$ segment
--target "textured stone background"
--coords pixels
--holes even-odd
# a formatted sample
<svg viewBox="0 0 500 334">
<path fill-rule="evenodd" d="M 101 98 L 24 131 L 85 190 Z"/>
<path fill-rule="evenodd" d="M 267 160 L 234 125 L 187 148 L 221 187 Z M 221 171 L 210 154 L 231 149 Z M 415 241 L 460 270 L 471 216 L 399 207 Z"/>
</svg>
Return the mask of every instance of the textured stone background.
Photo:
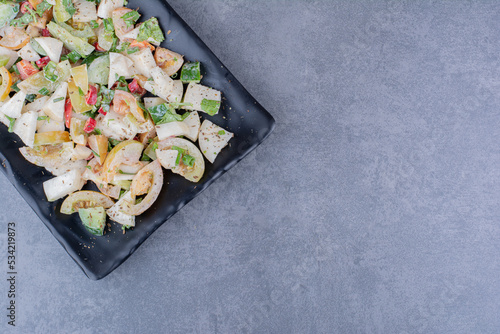
<svg viewBox="0 0 500 334">
<path fill-rule="evenodd" d="M 170 0 L 171 4 L 242 83 L 278 120 L 274 134 L 259 148 L 161 227 L 130 259 L 108 277 L 98 282 L 87 279 L 4 177 L 0 175 L 1 223 L 17 221 L 19 253 L 18 326 L 15 332 L 6 327 L 5 311 L 0 312 L 0 332 L 26 333 L 498 333 L 500 329 L 500 61 L 500 2 L 494 1 L 364 1 Z M 0 261 L 3 269 L 6 261 L 6 227 L 0 230 Z M 1 278 L 0 309 L 6 310 L 6 284 Z"/>
</svg>

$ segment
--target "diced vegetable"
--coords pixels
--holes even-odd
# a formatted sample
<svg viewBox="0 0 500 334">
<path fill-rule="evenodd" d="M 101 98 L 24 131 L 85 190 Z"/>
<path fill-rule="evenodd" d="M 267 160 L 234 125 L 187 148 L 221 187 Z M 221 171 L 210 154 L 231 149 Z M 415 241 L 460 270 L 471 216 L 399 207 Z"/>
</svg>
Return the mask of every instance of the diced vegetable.
<svg viewBox="0 0 500 334">
<path fill-rule="evenodd" d="M 176 164 L 178 157 L 178 155 L 181 153 L 176 150 L 168 149 L 164 149 L 162 150 L 158 150 L 157 149 L 156 156 L 158 160 L 165 169 L 171 169 L 175 168 L 177 164 Z"/>
<path fill-rule="evenodd" d="M 49 202 L 55 201 L 73 192 L 80 190 L 84 186 L 84 181 L 82 177 L 82 173 L 78 170 L 72 170 L 62 175 L 44 182 L 43 187 L 46 195 Z"/>
<path fill-rule="evenodd" d="M 74 0 L 74 6 L 76 10 L 72 18 L 74 22 L 83 22 L 85 23 L 90 22 L 93 20 L 97 20 L 97 12 L 96 5 L 93 1 L 83 0 Z"/>
<path fill-rule="evenodd" d="M 128 191 L 120 198 L 121 199 L 117 202 L 109 209 L 106 212 L 110 219 L 122 225 L 131 227 L 135 226 L 135 216 L 126 214 L 122 211 L 124 206 L 131 201 L 136 200 L 132 196 L 130 191 Z"/>
<path fill-rule="evenodd" d="M 0 75 L 2 79 L 2 83 L 0 87 L 0 101 L 2 102 L 6 100 L 9 96 L 10 90 L 11 92 L 12 80 L 12 76 L 10 72 L 8 71 L 6 67 L 1 67 L 0 70 Z"/>
<path fill-rule="evenodd" d="M 65 22 L 69 20 L 72 16 L 74 13 L 74 8 L 71 0 L 55 0 L 55 5 L 53 9 L 53 13 L 54 17 L 57 22 Z"/>
<path fill-rule="evenodd" d="M 30 43 L 32 47 L 36 52 L 42 56 L 47 56 L 47 54 L 43 48 L 41 46 L 36 40 L 37 39 L 33 37 L 30 39 Z M 45 36 L 42 34 L 43 37 L 50 37 L 50 33 L 49 32 L 49 36 Z M 48 30 L 47 31 L 48 33 Z"/>
<path fill-rule="evenodd" d="M 33 75 L 26 80 L 18 84 L 19 88 L 24 91 L 28 94 L 40 94 L 40 90 L 44 89 L 44 88 L 50 92 L 54 92 L 61 84 L 63 82 L 67 81 L 70 75 L 71 66 L 68 60 L 61 62 L 57 65 L 57 72 L 59 76 L 56 82 L 52 82 L 46 79 L 43 72 L 39 72 Z"/>
<path fill-rule="evenodd" d="M 46 145 L 53 145 L 71 141 L 69 133 L 66 131 L 53 131 L 49 132 L 37 133 L 34 136 L 34 144 L 35 146 Z"/>
<path fill-rule="evenodd" d="M 128 54 L 128 56 L 134 63 L 137 73 L 144 75 L 148 78 L 152 76 L 151 71 L 156 65 L 154 56 L 149 48 L 144 48 L 139 51 L 132 54 Z"/>
<path fill-rule="evenodd" d="M 21 113 L 24 106 L 25 98 L 26 100 L 26 95 L 23 91 L 19 91 L 8 101 L 3 105 L 0 108 L 0 112 L 12 118 L 17 118 L 21 116 Z"/>
<path fill-rule="evenodd" d="M 189 141 L 185 139 L 179 138 L 169 138 L 162 141 L 158 142 L 158 148 L 156 151 L 156 155 L 162 155 L 161 151 L 166 150 L 177 149 L 182 150 L 182 155 L 188 155 L 193 158 L 192 162 L 192 166 L 187 166 L 181 158 L 177 166 L 171 171 L 184 177 L 188 180 L 192 182 L 198 182 L 203 175 L 205 168 L 205 163 L 202 155 L 198 148 L 194 144 Z"/>
<path fill-rule="evenodd" d="M 79 215 L 85 228 L 94 235 L 98 236 L 102 236 L 104 232 L 104 229 L 106 225 L 106 210 L 102 207 L 96 207 L 92 208 L 85 209 L 83 208 L 78 210 Z"/>
<path fill-rule="evenodd" d="M 63 165 L 70 161 L 73 149 L 74 144 L 70 142 L 62 144 L 42 146 L 35 149 L 28 147 L 23 147 L 19 149 L 24 158 L 31 163 L 41 167 L 53 167 Z"/>
<path fill-rule="evenodd" d="M 40 38 L 35 38 L 35 40 L 41 47 L 49 58 L 56 63 L 58 63 L 60 59 L 61 54 L 63 47 L 63 42 L 55 38 L 49 37 L 38 37 Z"/>
<path fill-rule="evenodd" d="M 68 84 L 64 81 L 57 89 L 51 97 L 47 102 L 42 108 L 43 112 L 51 118 L 59 122 L 63 122 L 64 120 L 65 104 L 67 93 L 68 88 Z"/>
<path fill-rule="evenodd" d="M 107 18 L 111 18 L 112 14 L 112 12 L 116 9 L 124 6 L 126 1 L 122 0 L 101 0 L 97 13 L 98 17 L 105 19 Z"/>
<path fill-rule="evenodd" d="M 68 91 L 72 106 L 76 113 L 83 113 L 92 110 L 92 106 L 90 106 L 86 103 L 85 98 L 85 94 L 81 88 L 77 86 L 77 85 L 74 80 L 70 80 L 69 82 L 68 80 Z"/>
<path fill-rule="evenodd" d="M 90 65 L 88 69 L 88 82 L 93 83 L 104 85 L 108 83 L 110 68 L 110 63 L 109 56 L 105 55 L 94 60 Z"/>
<path fill-rule="evenodd" d="M 222 149 L 227 145 L 229 141 L 234 135 L 234 134 L 216 125 L 208 120 L 204 120 L 201 126 L 199 136 L 199 142 L 200 148 L 207 160 L 213 163 L 216 158 Z"/>
<path fill-rule="evenodd" d="M 88 143 L 94 154 L 96 158 L 101 165 L 104 163 L 108 153 L 108 139 L 106 136 L 102 135 L 90 135 L 88 139 Z"/>
<path fill-rule="evenodd" d="M 40 71 L 34 67 L 32 63 L 28 61 L 23 59 L 16 64 L 16 66 L 20 75 L 21 80 L 25 80 L 27 79 L 38 72 Z"/>
<path fill-rule="evenodd" d="M 87 66 L 86 64 L 75 67 L 73 67 L 70 71 L 73 78 L 73 80 L 77 87 L 81 89 L 85 95 L 87 94 L 88 90 L 88 81 Z"/>
<path fill-rule="evenodd" d="M 141 16 L 137 12 L 125 7 L 115 9 L 112 13 L 112 17 L 115 33 L 117 37 L 121 40 L 125 37 L 122 37 L 129 32 L 134 29 L 135 21 Z M 138 15 L 139 15 L 131 25 L 130 22 Z"/>
<path fill-rule="evenodd" d="M 174 75 L 182 67 L 184 60 L 182 55 L 178 53 L 172 51 L 165 48 L 157 47 L 154 57 L 157 65 L 169 76 Z"/>
<path fill-rule="evenodd" d="M 107 196 L 95 191 L 78 191 L 68 196 L 64 201 L 61 206 L 60 213 L 69 215 L 76 212 L 80 209 L 99 207 L 110 208 L 115 203 L 112 199 Z"/>
<path fill-rule="evenodd" d="M 139 215 L 149 209 L 156 200 L 160 192 L 163 185 L 163 172 L 159 161 L 154 161 L 149 164 L 140 171 L 134 178 L 132 182 L 131 189 L 132 200 L 125 200 L 120 210 L 126 214 L 133 215 Z M 134 189 L 138 195 L 147 192 L 146 196 L 140 203 L 136 204 L 134 200 Z M 141 188 L 141 183 L 148 185 L 147 189 L 143 190 L 138 192 L 136 188 Z"/>
<path fill-rule="evenodd" d="M 6 2 L 0 3 L 0 27 L 10 24 L 10 21 L 14 19 L 17 15 L 19 11 L 20 8 L 19 4 L 12 1 L 4 1 Z"/>
<path fill-rule="evenodd" d="M 137 121 L 141 122 L 145 122 L 144 111 L 138 106 L 136 98 L 130 93 L 120 90 L 116 90 L 114 96 L 113 103 L 114 107 L 114 111 L 119 114 L 124 115 L 131 113 L 135 117 Z"/>
<path fill-rule="evenodd" d="M 128 140 L 122 142 L 116 146 L 109 152 L 103 165 L 103 180 L 107 182 L 111 181 L 116 173 L 118 173 L 118 168 L 121 164 L 125 163 L 133 163 L 138 162 L 142 154 L 143 145 L 139 142 L 132 140 Z"/>
<path fill-rule="evenodd" d="M 18 56 L 22 58 L 23 60 L 32 61 L 37 61 L 41 58 L 40 57 L 37 52 L 33 49 L 30 43 L 27 43 L 25 46 L 18 51 Z"/>
<path fill-rule="evenodd" d="M 35 135 L 38 115 L 38 113 L 34 111 L 28 111 L 20 116 L 16 121 L 13 127 L 13 132 L 19 136 L 24 143 L 26 145 L 30 147 L 34 146 Z"/>
<path fill-rule="evenodd" d="M 10 69 L 11 68 L 13 64 L 17 61 L 18 57 L 18 53 L 14 51 L 4 47 L 0 46 L 0 57 L 5 64 L 6 61 L 6 65 L 2 65 L 8 69 Z"/>
<path fill-rule="evenodd" d="M 136 73 L 137 75 L 134 65 L 133 61 L 127 57 L 118 53 L 110 52 L 109 55 L 110 64 L 110 68 L 108 82 L 108 87 L 111 88 L 118 78 L 122 76 L 126 79 L 131 79 Z"/>
<path fill-rule="evenodd" d="M 78 144 L 77 144 L 74 149 L 71 158 L 72 161 L 83 160 L 87 160 L 92 158 L 93 157 L 93 153 L 91 149 L 85 146 Z"/>
<path fill-rule="evenodd" d="M 71 35 L 69 32 L 60 26 L 53 22 L 50 22 L 47 26 L 51 34 L 55 37 L 61 40 L 63 43 L 69 50 L 78 52 L 81 56 L 86 56 L 93 52 L 95 48 L 82 38 Z"/>
<path fill-rule="evenodd" d="M 89 134 L 93 132 L 95 130 L 96 126 L 97 123 L 95 119 L 91 118 L 88 118 L 85 123 L 84 127 L 84 131 Z"/>
<path fill-rule="evenodd" d="M 162 124 L 156 126 L 156 130 L 158 137 L 160 141 L 169 138 L 169 137 L 186 136 L 190 133 L 189 128 L 184 122 L 183 122 L 173 121 L 175 122 L 171 122 Z"/>
<path fill-rule="evenodd" d="M 75 117 L 74 117 L 72 119 L 71 117 L 70 130 L 71 139 L 77 144 L 84 145 L 84 147 L 87 143 L 87 135 L 84 130 L 85 122 Z"/>
<path fill-rule="evenodd" d="M 46 66 L 52 61 L 50 59 L 47 55 L 46 57 L 40 58 L 37 62 L 36 60 L 36 65 L 41 69 L 42 69 Z"/>
<path fill-rule="evenodd" d="M 140 25 L 139 30 L 138 38 L 136 39 L 140 42 L 143 41 L 147 41 L 153 44 L 158 46 L 165 39 L 162 31 L 159 25 L 157 18 L 152 17 Z"/>
<path fill-rule="evenodd" d="M 200 119 L 199 115 L 196 111 L 192 111 L 189 115 L 189 116 L 185 118 L 183 122 L 188 126 L 188 132 L 185 136 L 189 139 L 194 142 L 197 140 L 201 123 L 200 124 Z"/>
<path fill-rule="evenodd" d="M 186 91 L 184 98 L 184 103 L 188 103 L 189 105 L 184 106 L 185 109 L 201 111 L 207 113 L 212 116 L 218 113 L 220 107 L 221 99 L 221 93 L 217 90 L 204 86 L 200 84 L 190 83 Z"/>
</svg>

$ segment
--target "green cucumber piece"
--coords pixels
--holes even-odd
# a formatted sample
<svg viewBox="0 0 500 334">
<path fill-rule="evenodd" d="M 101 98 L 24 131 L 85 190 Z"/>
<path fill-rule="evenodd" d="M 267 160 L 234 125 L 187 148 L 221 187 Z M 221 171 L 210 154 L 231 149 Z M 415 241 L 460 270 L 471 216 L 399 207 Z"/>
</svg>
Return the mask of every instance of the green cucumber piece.
<svg viewBox="0 0 500 334">
<path fill-rule="evenodd" d="M 91 45 L 84 39 L 79 37 L 74 36 L 64 28 L 53 22 L 50 22 L 47 27 L 52 35 L 56 38 L 60 39 L 69 50 L 78 52 L 81 56 L 86 56 L 93 52 L 95 48 Z"/>
<path fill-rule="evenodd" d="M 35 39 L 36 38 L 31 38 L 30 42 L 31 46 L 36 52 L 42 56 L 47 56 L 47 54 L 43 48 L 41 46 Z"/>
<path fill-rule="evenodd" d="M 6 1 L 8 2 L 0 3 L 0 27 L 2 27 L 8 24 L 16 17 L 18 13 L 20 8 L 19 4 L 15 3 L 11 1 Z"/>
<path fill-rule="evenodd" d="M 88 79 L 90 83 L 94 83 L 104 85 L 108 84 L 109 75 L 110 69 L 110 64 L 109 55 L 105 55 L 95 59 L 88 67 Z"/>
<path fill-rule="evenodd" d="M 78 211 L 79 215 L 85 228 L 94 235 L 98 236 L 102 236 L 106 225 L 106 210 L 102 207 L 92 207 L 94 208 L 80 209 Z"/>
<path fill-rule="evenodd" d="M 199 83 L 201 80 L 201 75 L 200 62 L 189 62 L 184 64 L 181 71 L 181 75 L 180 80 L 184 83 L 191 83 L 189 82 Z"/>
</svg>

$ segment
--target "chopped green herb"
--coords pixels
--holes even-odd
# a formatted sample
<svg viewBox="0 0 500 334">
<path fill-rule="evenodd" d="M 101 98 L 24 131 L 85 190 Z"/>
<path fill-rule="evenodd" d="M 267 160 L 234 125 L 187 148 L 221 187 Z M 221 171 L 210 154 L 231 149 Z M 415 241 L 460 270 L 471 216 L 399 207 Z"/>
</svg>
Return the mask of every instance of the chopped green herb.
<svg viewBox="0 0 500 334">
<path fill-rule="evenodd" d="M 27 95 L 25 99 L 30 102 L 33 102 L 36 98 L 36 94 L 30 94 L 28 95 Z"/>
<path fill-rule="evenodd" d="M 99 26 L 99 24 L 95 21 L 97 20 L 91 20 L 90 23 L 91 28 L 93 29 L 97 29 Z"/>
<path fill-rule="evenodd" d="M 96 157 L 100 158 L 100 155 L 98 153 L 91 149 L 91 150 Z"/>
<path fill-rule="evenodd" d="M 201 109 L 207 113 L 211 116 L 213 116 L 218 113 L 220 106 L 220 101 L 213 100 L 203 99 L 201 103 Z"/>
<path fill-rule="evenodd" d="M 62 0 L 62 2 L 64 6 L 66 11 L 72 16 L 75 14 L 76 10 L 73 4 L 72 0 Z"/>
<path fill-rule="evenodd" d="M 78 87 L 79 95 L 81 96 L 85 96 L 85 94 L 81 88 L 82 87 Z"/>
<path fill-rule="evenodd" d="M 185 115 L 180 115 L 176 113 L 175 108 L 178 104 L 171 104 L 165 103 L 160 105 L 149 108 L 148 110 L 155 124 L 162 124 L 177 121 L 183 121 L 190 113 L 183 114 Z"/>
<path fill-rule="evenodd" d="M 54 103 L 59 102 L 65 100 L 65 98 L 64 97 L 60 97 L 53 100 Z"/>
<path fill-rule="evenodd" d="M 59 76 L 59 74 L 57 70 L 57 65 L 55 62 L 51 61 L 43 68 L 43 72 L 45 79 L 46 79 L 52 82 L 56 82 L 58 80 Z"/>
<path fill-rule="evenodd" d="M 50 117 L 46 116 L 39 116 L 37 119 L 39 121 L 46 120 Z"/>
<path fill-rule="evenodd" d="M 106 31 L 114 33 L 114 28 L 112 20 L 112 18 L 108 18 L 103 20 L 103 24 Z"/>
<path fill-rule="evenodd" d="M 5 116 L 9 121 L 10 123 L 8 128 L 8 132 L 11 133 L 13 132 L 13 128 L 16 120 L 15 118 L 8 117 L 10 116 L 5 115 Z"/>
<path fill-rule="evenodd" d="M 46 88 L 45 87 L 41 89 L 40 88 L 39 93 L 42 95 L 46 96 L 50 95 L 50 91 Z"/>
<path fill-rule="evenodd" d="M 19 92 L 20 90 L 17 85 L 19 85 L 17 84 L 21 82 L 20 80 L 18 81 L 11 86 L 11 89 L 15 92 Z"/>
<path fill-rule="evenodd" d="M 102 133 L 102 131 L 100 129 L 96 128 L 95 128 L 93 132 L 93 134 L 97 135 L 101 135 Z"/>
<path fill-rule="evenodd" d="M 141 15 L 136 11 L 134 10 L 127 13 L 121 17 L 123 19 L 127 26 L 127 28 L 133 27 L 135 24 L 135 23 L 140 17 Z"/>
<path fill-rule="evenodd" d="M 199 83 L 201 80 L 201 73 L 200 62 L 191 62 L 189 63 L 185 63 L 182 68 L 181 72 L 181 76 L 180 78 L 183 83 L 191 83 L 189 82 Z"/>
<path fill-rule="evenodd" d="M 147 40 L 150 40 L 156 43 L 161 43 L 165 39 L 162 31 L 159 25 L 157 18 L 153 17 L 140 25 L 139 32 L 137 40 L 140 42 Z"/>
<path fill-rule="evenodd" d="M 52 6 L 53 5 L 49 4 L 46 0 L 44 0 L 36 6 L 36 14 L 37 14 L 41 17 L 45 11 L 49 10 Z"/>
<path fill-rule="evenodd" d="M 217 133 L 220 135 L 225 135 L 225 131 L 223 130 L 221 130 Z"/>
<path fill-rule="evenodd" d="M 188 166 L 193 167 L 193 166 L 195 162 L 195 158 L 193 156 L 189 155 L 183 155 L 182 160 L 183 164 Z"/>
<path fill-rule="evenodd" d="M 80 59 L 83 57 L 75 50 L 66 55 L 67 59 L 68 59 L 72 62 L 75 63 Z"/>
<path fill-rule="evenodd" d="M 130 48 L 127 50 L 127 54 L 132 54 L 138 52 L 140 50 L 139 47 L 132 47 L 134 48 Z"/>
</svg>

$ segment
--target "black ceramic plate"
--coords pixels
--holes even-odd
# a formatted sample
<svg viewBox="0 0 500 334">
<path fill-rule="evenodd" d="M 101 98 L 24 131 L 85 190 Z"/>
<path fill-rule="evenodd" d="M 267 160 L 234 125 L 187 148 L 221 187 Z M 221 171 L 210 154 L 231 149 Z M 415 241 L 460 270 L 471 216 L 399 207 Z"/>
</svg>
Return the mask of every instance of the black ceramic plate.
<svg viewBox="0 0 500 334">
<path fill-rule="evenodd" d="M 139 8 L 143 18 L 158 17 L 164 33 L 171 30 L 163 46 L 185 55 L 185 60 L 192 61 L 196 60 L 202 63 L 203 78 L 202 84 L 221 90 L 224 98 L 219 114 L 213 117 L 208 116 L 212 121 L 235 134 L 228 147 L 223 150 L 213 165 L 207 161 L 205 174 L 201 181 L 195 184 L 171 173 L 165 173 L 166 188 L 161 194 L 152 208 L 137 218 L 136 227 L 124 235 L 118 225 L 113 223 L 111 229 L 102 237 L 94 237 L 83 228 L 77 214 L 69 216 L 60 214 L 59 210 L 62 200 L 52 203 L 47 202 L 41 183 L 53 177 L 42 169 L 27 162 L 19 153 L 20 141 L 17 136 L 7 133 L 5 127 L 1 129 L 0 154 L 4 173 L 41 219 L 51 232 L 90 279 L 101 279 L 119 266 L 159 227 L 180 209 L 254 149 L 270 134 L 274 127 L 274 119 L 242 86 L 198 37 L 164 0 L 150 0 L 146 1 L 130 0 L 128 8 Z"/>
</svg>

